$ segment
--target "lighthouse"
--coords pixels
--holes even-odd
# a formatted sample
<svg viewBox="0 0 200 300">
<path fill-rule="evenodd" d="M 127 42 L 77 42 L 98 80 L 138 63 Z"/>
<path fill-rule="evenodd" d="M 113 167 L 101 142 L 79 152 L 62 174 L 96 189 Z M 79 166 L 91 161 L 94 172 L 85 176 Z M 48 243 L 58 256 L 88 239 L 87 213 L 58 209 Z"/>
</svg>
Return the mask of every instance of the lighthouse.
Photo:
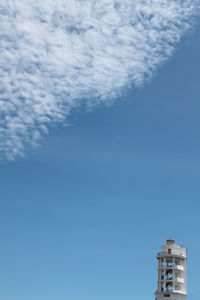
<svg viewBox="0 0 200 300">
<path fill-rule="evenodd" d="M 155 300 L 187 300 L 187 249 L 183 247 L 179 246 L 175 244 L 175 240 L 171 239 L 166 240 L 166 244 L 161 247 L 161 252 L 158 253 L 156 257 L 158 262 L 158 280 L 157 289 L 155 293 Z"/>
</svg>

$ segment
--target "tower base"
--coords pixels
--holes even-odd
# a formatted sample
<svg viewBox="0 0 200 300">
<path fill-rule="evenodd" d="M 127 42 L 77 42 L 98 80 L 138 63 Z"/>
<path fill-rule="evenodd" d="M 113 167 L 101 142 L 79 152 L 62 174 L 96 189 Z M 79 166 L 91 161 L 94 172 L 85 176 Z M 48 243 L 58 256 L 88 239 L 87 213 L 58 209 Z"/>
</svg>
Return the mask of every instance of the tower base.
<svg viewBox="0 0 200 300">
<path fill-rule="evenodd" d="M 163 293 L 165 294 L 161 293 L 163 294 L 156 294 L 155 299 L 156 300 L 168 300 L 166 299 L 171 300 L 187 300 L 187 296 L 185 295 L 173 293 Z"/>
</svg>

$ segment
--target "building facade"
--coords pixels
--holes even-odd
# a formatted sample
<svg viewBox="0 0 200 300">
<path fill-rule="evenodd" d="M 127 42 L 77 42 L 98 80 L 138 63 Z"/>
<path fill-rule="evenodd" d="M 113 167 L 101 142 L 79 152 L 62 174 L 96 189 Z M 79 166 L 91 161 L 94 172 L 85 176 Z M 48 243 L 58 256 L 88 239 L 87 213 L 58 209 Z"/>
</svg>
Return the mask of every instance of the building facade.
<svg viewBox="0 0 200 300">
<path fill-rule="evenodd" d="M 170 298 L 170 300 L 187 300 L 187 249 L 176 245 L 174 239 L 167 240 L 165 245 L 161 247 L 161 251 L 156 257 L 158 261 L 158 280 L 157 289 L 155 293 L 156 300 L 165 300 Z"/>
</svg>

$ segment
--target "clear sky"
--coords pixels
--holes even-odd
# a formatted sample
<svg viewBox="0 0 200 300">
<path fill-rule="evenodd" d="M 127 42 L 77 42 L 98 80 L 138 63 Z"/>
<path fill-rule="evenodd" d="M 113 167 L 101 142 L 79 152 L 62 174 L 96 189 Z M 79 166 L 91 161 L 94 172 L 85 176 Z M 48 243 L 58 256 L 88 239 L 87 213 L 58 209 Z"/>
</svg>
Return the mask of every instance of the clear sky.
<svg viewBox="0 0 200 300">
<path fill-rule="evenodd" d="M 200 292 L 199 281 L 199 250 L 200 172 L 200 104 L 199 100 L 200 90 L 199 74 L 200 66 L 200 32 L 197 26 L 197 30 L 186 35 L 169 61 L 159 68 L 151 81 L 140 88 L 130 88 L 109 107 L 104 106 L 91 112 L 81 110 L 71 115 L 69 127 L 58 126 L 50 130 L 38 149 L 27 149 L 25 157 L 2 163 L 0 169 L 0 300 L 109 300 L 154 299 L 157 276 L 155 255 L 168 237 L 175 238 L 177 243 L 188 248 L 188 286 L 189 300 L 197 300 Z"/>
</svg>

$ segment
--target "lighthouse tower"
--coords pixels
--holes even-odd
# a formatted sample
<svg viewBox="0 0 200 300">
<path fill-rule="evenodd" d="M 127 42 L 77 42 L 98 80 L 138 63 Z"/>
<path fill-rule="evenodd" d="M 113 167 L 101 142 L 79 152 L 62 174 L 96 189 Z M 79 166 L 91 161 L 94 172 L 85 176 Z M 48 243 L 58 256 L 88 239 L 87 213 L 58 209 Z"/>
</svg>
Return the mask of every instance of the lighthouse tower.
<svg viewBox="0 0 200 300">
<path fill-rule="evenodd" d="M 156 257 L 158 261 L 158 285 L 157 290 L 154 295 L 156 296 L 155 300 L 167 300 L 167 296 L 169 300 L 187 300 L 187 279 L 186 275 L 187 271 L 187 249 L 176 245 L 174 239 L 167 240 L 165 245 L 161 247 L 162 250 Z"/>
</svg>

